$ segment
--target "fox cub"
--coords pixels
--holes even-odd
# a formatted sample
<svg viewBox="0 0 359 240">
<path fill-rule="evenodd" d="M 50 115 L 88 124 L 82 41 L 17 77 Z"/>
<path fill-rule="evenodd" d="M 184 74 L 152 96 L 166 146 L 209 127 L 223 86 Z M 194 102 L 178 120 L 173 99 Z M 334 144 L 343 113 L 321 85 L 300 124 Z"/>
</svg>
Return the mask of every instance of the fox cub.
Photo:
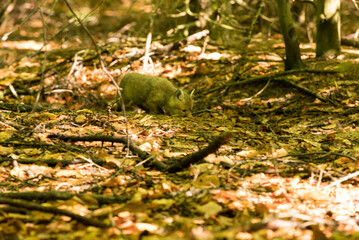
<svg viewBox="0 0 359 240">
<path fill-rule="evenodd" d="M 165 78 L 150 76 L 137 73 L 127 73 L 122 79 L 120 85 L 122 89 L 121 93 L 125 104 L 132 103 L 149 113 L 158 114 L 167 114 L 179 116 L 191 116 L 193 104 L 192 98 L 193 90 L 190 95 L 183 90 L 175 87 L 172 83 Z"/>
</svg>

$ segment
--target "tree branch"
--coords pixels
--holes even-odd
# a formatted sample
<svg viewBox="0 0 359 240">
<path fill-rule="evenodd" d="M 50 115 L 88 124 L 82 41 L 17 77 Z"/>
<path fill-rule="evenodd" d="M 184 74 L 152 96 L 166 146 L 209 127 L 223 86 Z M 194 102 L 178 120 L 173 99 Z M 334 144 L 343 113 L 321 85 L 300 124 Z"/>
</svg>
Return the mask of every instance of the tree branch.
<svg viewBox="0 0 359 240">
<path fill-rule="evenodd" d="M 136 144 L 130 140 L 129 144 L 129 148 L 132 152 L 137 154 L 142 160 L 146 160 L 144 163 L 145 166 L 164 172 L 169 172 L 171 173 L 180 171 L 201 160 L 205 157 L 212 153 L 216 152 L 221 146 L 229 142 L 233 135 L 229 132 L 224 132 L 219 136 L 214 139 L 208 146 L 203 149 L 189 155 L 181 158 L 177 158 L 169 159 L 167 163 L 163 162 L 157 160 L 156 157 L 138 148 Z M 97 141 L 118 142 L 127 145 L 127 137 L 116 137 L 105 135 L 74 136 L 63 135 L 59 134 L 52 134 L 47 137 L 52 138 L 56 138 L 60 139 L 64 141 Z"/>
<path fill-rule="evenodd" d="M 75 214 L 67 210 L 61 209 L 54 207 L 49 207 L 43 206 L 39 204 L 17 199 L 8 198 L 4 197 L 0 197 L 0 203 L 29 210 L 34 210 L 51 213 L 55 214 L 64 215 L 70 217 L 74 220 L 76 220 L 86 225 L 97 226 L 95 227 L 106 228 L 111 227 L 110 225 L 88 218 L 82 216 L 77 214 Z"/>
</svg>

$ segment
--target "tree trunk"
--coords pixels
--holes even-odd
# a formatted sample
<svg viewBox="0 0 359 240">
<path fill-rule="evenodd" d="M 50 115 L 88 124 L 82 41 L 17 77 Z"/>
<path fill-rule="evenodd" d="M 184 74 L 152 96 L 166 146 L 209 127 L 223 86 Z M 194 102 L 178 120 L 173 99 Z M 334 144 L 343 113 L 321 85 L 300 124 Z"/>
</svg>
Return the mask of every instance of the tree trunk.
<svg viewBox="0 0 359 240">
<path fill-rule="evenodd" d="M 317 37 L 316 56 L 319 57 L 323 56 L 329 58 L 334 58 L 340 54 L 340 43 L 341 39 L 340 28 L 340 0 L 317 0 Z"/>
<path fill-rule="evenodd" d="M 301 59 L 298 36 L 294 27 L 294 22 L 291 13 L 290 8 L 290 4 L 289 0 L 277 0 L 278 11 L 279 19 L 280 23 L 285 44 L 286 55 L 285 64 L 285 70 L 299 69 L 305 67 Z"/>
</svg>

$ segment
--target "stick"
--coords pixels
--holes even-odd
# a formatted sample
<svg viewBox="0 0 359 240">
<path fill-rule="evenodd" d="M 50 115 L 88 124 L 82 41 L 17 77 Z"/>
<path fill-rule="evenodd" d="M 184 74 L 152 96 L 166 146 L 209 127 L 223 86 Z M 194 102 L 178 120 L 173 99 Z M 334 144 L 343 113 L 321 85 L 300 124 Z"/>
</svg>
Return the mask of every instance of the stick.
<svg viewBox="0 0 359 240">
<path fill-rule="evenodd" d="M 332 187 L 336 185 L 338 185 L 343 182 L 348 180 L 357 176 L 359 176 L 359 171 L 352 173 L 344 177 L 339 179 L 332 183 L 326 186 L 325 188 L 327 188 L 327 189 Z"/>
<path fill-rule="evenodd" d="M 0 203 L 2 204 L 6 204 L 12 206 L 23 208 L 30 210 L 35 210 L 45 212 L 67 216 L 82 223 L 86 225 L 97 226 L 95 227 L 106 228 L 111 227 L 110 225 L 88 218 L 82 216 L 77 214 L 75 214 L 67 210 L 57 208 L 53 207 L 49 207 L 43 206 L 39 204 L 23 200 L 7 198 L 5 197 L 0 197 Z"/>
<path fill-rule="evenodd" d="M 89 37 L 94 46 L 102 69 L 109 78 L 116 88 L 119 95 L 121 99 L 121 104 L 125 120 L 126 135 L 128 140 L 126 145 L 130 145 L 130 137 L 128 133 L 128 122 L 127 115 L 125 109 L 125 105 L 122 97 L 121 90 L 117 83 L 114 79 L 113 77 L 106 68 L 104 63 L 102 59 L 100 51 L 96 42 L 87 28 L 73 10 L 67 0 L 64 0 L 64 1 L 68 7 L 71 12 Z"/>
<path fill-rule="evenodd" d="M 143 162 L 144 166 L 152 168 L 162 172 L 168 172 L 172 173 L 176 172 L 181 171 L 188 167 L 192 164 L 194 164 L 200 161 L 205 157 L 212 153 L 214 153 L 223 145 L 229 142 L 233 135 L 229 132 L 224 132 L 213 140 L 208 146 L 196 152 L 184 157 L 180 158 L 173 158 L 169 159 L 166 163 L 158 161 L 156 157 L 138 148 L 138 147 L 134 142 L 130 141 L 129 145 L 127 145 L 132 152 L 137 154 L 139 158 L 147 161 Z M 47 137 L 52 138 L 58 138 L 65 141 L 100 141 L 119 142 L 124 144 L 128 144 L 126 137 L 114 137 L 106 135 L 99 135 L 77 136 L 72 136 L 57 134 L 52 134 Z"/>
</svg>

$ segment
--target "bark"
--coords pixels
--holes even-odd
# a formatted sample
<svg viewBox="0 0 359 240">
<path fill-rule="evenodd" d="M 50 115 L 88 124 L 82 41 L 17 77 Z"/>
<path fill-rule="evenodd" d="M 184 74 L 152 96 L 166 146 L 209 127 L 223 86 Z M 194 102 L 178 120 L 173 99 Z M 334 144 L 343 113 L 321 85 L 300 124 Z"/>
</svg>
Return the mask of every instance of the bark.
<svg viewBox="0 0 359 240">
<path fill-rule="evenodd" d="M 298 36 L 295 29 L 293 20 L 290 9 L 290 4 L 289 0 L 277 0 L 279 19 L 280 23 L 285 44 L 286 55 L 286 59 L 284 60 L 285 66 L 285 70 L 300 69 L 304 67 L 304 65 L 301 59 L 301 54 L 300 52 Z"/>
<path fill-rule="evenodd" d="M 316 56 L 319 57 L 323 56 L 329 58 L 333 58 L 339 55 L 340 53 L 341 36 L 340 31 L 340 0 L 318 0 L 317 5 L 317 37 Z"/>
</svg>

